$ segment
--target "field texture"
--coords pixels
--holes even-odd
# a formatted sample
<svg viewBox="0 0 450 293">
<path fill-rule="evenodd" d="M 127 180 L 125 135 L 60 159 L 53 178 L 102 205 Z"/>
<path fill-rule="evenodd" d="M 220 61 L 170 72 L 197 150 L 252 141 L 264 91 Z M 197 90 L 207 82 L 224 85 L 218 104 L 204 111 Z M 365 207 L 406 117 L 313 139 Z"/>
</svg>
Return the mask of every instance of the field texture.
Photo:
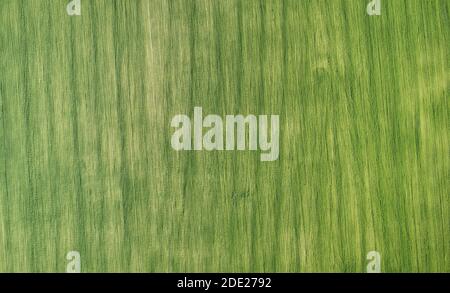
<svg viewBox="0 0 450 293">
<path fill-rule="evenodd" d="M 67 263 L 66 254 L 72 250 L 81 252 L 81 272 L 366 272 L 368 251 L 380 252 L 382 272 L 450 272 L 450 235 L 449 60 L 450 2 L 446 0 L 383 0 L 381 16 L 367 16 L 367 0 L 166 0 L 82 0 L 82 15 L 70 17 L 66 12 L 67 0 L 0 0 L 0 272 L 65 272 Z M 260 162 L 260 151 L 174 151 L 171 147 L 171 118 L 178 113 L 192 116 L 196 105 L 206 114 L 280 115 L 280 158 L 275 162 Z"/>
</svg>

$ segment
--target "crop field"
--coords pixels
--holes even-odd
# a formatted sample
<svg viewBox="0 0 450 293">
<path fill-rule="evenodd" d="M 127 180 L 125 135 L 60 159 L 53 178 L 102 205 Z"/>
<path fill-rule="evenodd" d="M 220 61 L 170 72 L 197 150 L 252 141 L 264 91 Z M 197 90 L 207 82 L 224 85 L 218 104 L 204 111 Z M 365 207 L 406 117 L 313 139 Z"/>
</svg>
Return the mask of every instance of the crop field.
<svg viewBox="0 0 450 293">
<path fill-rule="evenodd" d="M 368 16 L 364 0 L 81 0 L 81 15 L 69 16 L 65 8 L 71 0 L 0 0 L 0 272 L 66 272 L 69 251 L 79 252 L 81 272 L 367 272 L 369 252 L 378 252 L 382 272 L 450 272 L 450 127 L 449 88 L 450 0 L 382 0 L 381 15 Z M 171 141 L 176 130 L 171 123 L 175 115 L 186 115 L 194 122 L 195 108 L 202 107 L 203 116 L 250 115 L 279 115 L 279 155 L 273 160 L 261 161 L 262 150 L 174 150 Z"/>
</svg>

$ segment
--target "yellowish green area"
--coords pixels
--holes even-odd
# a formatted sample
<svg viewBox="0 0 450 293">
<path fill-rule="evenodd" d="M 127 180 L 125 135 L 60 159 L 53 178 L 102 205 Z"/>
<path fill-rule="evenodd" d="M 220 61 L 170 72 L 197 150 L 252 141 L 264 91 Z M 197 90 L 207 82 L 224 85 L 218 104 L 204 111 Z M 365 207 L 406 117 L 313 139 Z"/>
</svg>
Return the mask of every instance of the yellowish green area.
<svg viewBox="0 0 450 293">
<path fill-rule="evenodd" d="M 0 272 L 65 272 L 68 251 L 80 251 L 82 272 L 366 272 L 368 251 L 380 252 L 382 272 L 450 272 L 450 241 L 449 56 L 450 2 L 446 0 L 383 0 L 381 16 L 367 16 L 367 0 L 82 0 L 82 15 L 69 17 L 66 12 L 67 0 L 0 0 Z M 169 125 L 174 114 L 193 115 L 194 106 L 203 107 L 204 114 L 280 115 L 280 158 L 274 162 L 260 162 L 260 151 L 215 152 L 174 151 L 169 143 L 174 130 Z"/>
</svg>

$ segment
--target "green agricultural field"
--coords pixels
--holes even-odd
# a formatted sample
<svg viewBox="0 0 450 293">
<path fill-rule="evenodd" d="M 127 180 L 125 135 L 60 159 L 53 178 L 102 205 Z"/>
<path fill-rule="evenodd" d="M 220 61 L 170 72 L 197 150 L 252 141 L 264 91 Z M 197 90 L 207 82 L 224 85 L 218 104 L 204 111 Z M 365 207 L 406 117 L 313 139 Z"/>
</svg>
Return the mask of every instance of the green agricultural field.
<svg viewBox="0 0 450 293">
<path fill-rule="evenodd" d="M 450 1 L 446 0 L 382 0 L 381 16 L 369 16 L 366 11 L 368 0 L 82 0 L 81 16 L 69 16 L 65 10 L 69 0 L 0 0 L 0 272 L 66 272 L 68 251 L 79 251 L 82 272 L 366 272 L 370 250 L 381 254 L 381 272 L 450 272 L 450 199 L 449 88 Z M 171 145 L 173 116 L 183 113 L 193 119 L 194 107 L 202 107 L 204 115 L 279 115 L 279 159 L 261 162 L 261 151 L 175 151 Z"/>
</svg>

